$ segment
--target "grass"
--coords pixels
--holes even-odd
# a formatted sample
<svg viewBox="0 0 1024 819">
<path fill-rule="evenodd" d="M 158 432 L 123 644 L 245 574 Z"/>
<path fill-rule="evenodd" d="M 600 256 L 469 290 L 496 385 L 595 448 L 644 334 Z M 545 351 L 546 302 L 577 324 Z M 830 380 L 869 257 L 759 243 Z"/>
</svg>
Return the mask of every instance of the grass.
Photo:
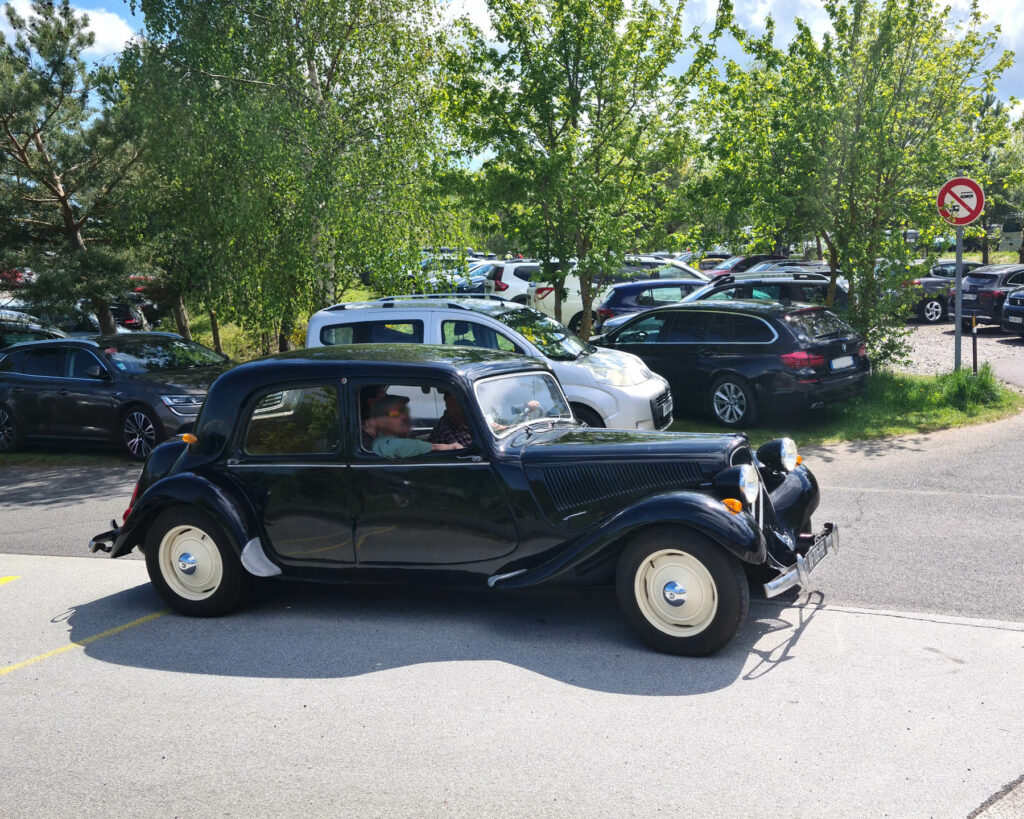
<svg viewBox="0 0 1024 819">
<path fill-rule="evenodd" d="M 989 256 L 989 264 L 1009 264 L 1018 263 L 1019 259 L 1019 254 L 1015 251 L 990 251 Z M 979 251 L 969 253 L 965 252 L 963 258 L 968 261 L 982 262 L 982 253 Z M 942 258 L 953 258 L 953 252 L 950 252 L 937 255 Z"/>
<path fill-rule="evenodd" d="M 763 417 L 757 426 L 746 429 L 752 442 L 759 443 L 777 437 L 792 437 L 800 446 L 886 438 L 890 436 L 928 432 L 994 421 L 1024 410 L 1024 396 L 1002 385 L 986 363 L 976 376 L 969 369 L 937 376 L 918 376 L 881 370 L 873 374 L 863 395 L 854 399 L 828 406 L 825 410 L 798 415 L 793 419 Z M 677 431 L 722 432 L 724 428 L 702 417 L 684 417 L 675 421 L 671 428 Z"/>
<path fill-rule="evenodd" d="M 133 461 L 113 447 L 107 450 L 90 449 L 81 452 L 69 451 L 65 449 L 49 451 L 42 449 L 42 445 L 33 442 L 25 445 L 29 450 L 4 454 L 0 454 L 0 469 L 7 467 L 35 467 L 60 469 L 79 466 L 112 467 L 128 467 L 137 466 L 141 473 L 142 463 Z"/>
</svg>

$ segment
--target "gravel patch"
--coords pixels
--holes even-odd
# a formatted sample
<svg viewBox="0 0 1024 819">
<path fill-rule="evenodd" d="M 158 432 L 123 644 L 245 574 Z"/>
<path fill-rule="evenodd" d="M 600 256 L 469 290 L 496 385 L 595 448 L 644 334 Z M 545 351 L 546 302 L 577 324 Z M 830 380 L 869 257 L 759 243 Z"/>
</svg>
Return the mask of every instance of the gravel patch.
<svg viewBox="0 0 1024 819">
<path fill-rule="evenodd" d="M 932 375 L 953 370 L 954 358 L 955 334 L 953 322 L 935 325 L 912 325 L 914 330 L 911 336 L 912 352 L 909 362 L 896 369 L 915 374 Z M 995 326 L 978 327 L 978 366 L 987 361 L 1002 380 L 1024 389 L 1024 340 L 1020 336 L 1007 334 Z M 962 364 L 967 367 L 972 366 L 972 341 L 970 335 L 965 332 L 962 343 Z"/>
</svg>

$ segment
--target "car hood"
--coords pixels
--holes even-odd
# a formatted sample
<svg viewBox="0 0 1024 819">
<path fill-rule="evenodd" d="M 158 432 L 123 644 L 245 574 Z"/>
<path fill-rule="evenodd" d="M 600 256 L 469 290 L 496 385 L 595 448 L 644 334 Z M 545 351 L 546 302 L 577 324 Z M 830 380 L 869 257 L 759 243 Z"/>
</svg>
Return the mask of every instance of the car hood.
<svg viewBox="0 0 1024 819">
<path fill-rule="evenodd" d="M 598 346 L 593 351 L 576 362 L 589 370 L 596 380 L 603 383 L 607 381 L 609 371 L 612 371 L 622 378 L 623 382 L 618 386 L 635 386 L 653 377 L 647 366 L 638 356 L 628 353 Z"/>
<path fill-rule="evenodd" d="M 231 364 L 226 363 L 222 365 L 214 365 L 183 370 L 172 370 L 141 374 L 134 374 L 129 378 L 156 385 L 160 384 L 171 388 L 179 389 L 185 393 L 206 392 L 219 375 L 231 368 Z"/>
<path fill-rule="evenodd" d="M 514 442 L 524 444 L 521 453 L 522 467 L 538 504 L 547 518 L 554 523 L 569 521 L 574 528 L 611 515 L 640 498 L 669 491 L 676 491 L 708 484 L 716 474 L 730 465 L 737 450 L 749 449 L 745 435 L 656 432 L 569 427 L 535 434 L 524 443 L 519 434 Z"/>
</svg>

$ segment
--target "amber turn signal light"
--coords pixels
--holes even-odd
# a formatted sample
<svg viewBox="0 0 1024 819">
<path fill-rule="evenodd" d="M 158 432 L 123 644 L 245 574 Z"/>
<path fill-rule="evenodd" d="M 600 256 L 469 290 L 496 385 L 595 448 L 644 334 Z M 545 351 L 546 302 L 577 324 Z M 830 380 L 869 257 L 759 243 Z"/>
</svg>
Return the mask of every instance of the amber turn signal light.
<svg viewBox="0 0 1024 819">
<path fill-rule="evenodd" d="M 796 462 L 797 466 L 798 465 L 802 464 L 803 460 L 802 455 L 797 455 Z"/>
<path fill-rule="evenodd" d="M 727 498 L 722 501 L 725 506 L 734 514 L 737 514 L 741 512 L 743 508 L 743 504 L 740 500 L 732 498 Z"/>
<path fill-rule="evenodd" d="M 197 442 L 198 438 L 194 434 L 190 433 L 186 433 L 182 435 L 182 439 L 185 443 L 189 444 L 193 444 Z"/>
</svg>

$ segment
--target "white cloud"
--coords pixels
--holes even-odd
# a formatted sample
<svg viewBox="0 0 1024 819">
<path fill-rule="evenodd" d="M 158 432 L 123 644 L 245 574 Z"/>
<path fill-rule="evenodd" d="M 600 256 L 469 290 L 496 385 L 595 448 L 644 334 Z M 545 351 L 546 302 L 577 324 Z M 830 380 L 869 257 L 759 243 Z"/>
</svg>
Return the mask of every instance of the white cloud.
<svg viewBox="0 0 1024 819">
<path fill-rule="evenodd" d="M 480 29 L 488 40 L 494 40 L 495 32 L 491 24 L 486 0 L 448 0 L 443 15 L 446 22 L 462 17 L 468 17 L 470 21 Z"/>
<path fill-rule="evenodd" d="M 87 59 L 97 60 L 119 52 L 136 32 L 127 21 L 116 13 L 101 9 L 85 9 L 75 6 L 74 10 L 80 17 L 83 13 L 88 16 L 89 27 L 95 36 L 94 45 L 83 53 Z M 13 0 L 10 4 L 21 17 L 28 17 L 31 13 L 31 0 Z M 5 13 L 0 16 L 0 32 L 9 37 L 12 33 Z"/>
</svg>

